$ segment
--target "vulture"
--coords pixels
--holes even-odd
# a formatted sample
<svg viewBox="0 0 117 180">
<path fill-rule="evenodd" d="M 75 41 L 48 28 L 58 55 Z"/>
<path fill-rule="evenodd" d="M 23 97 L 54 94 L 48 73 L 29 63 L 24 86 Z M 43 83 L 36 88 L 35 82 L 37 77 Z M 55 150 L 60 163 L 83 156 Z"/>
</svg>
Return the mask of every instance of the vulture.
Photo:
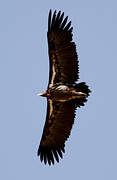
<svg viewBox="0 0 117 180">
<path fill-rule="evenodd" d="M 60 158 L 63 158 L 63 154 L 65 151 L 65 143 L 69 136 L 74 122 L 75 116 L 75 112 L 77 107 L 84 106 L 84 104 L 87 100 L 87 98 L 91 92 L 85 82 L 76 83 L 79 78 L 79 71 L 78 56 L 76 50 L 76 46 L 72 39 L 73 33 L 72 35 L 73 27 L 71 26 L 71 22 L 72 21 L 68 22 L 68 16 L 64 17 L 64 12 L 59 11 L 58 14 L 56 10 L 52 13 L 50 9 L 48 19 L 48 27 L 47 38 L 48 42 L 49 64 L 50 67 L 49 72 L 49 81 L 48 85 L 47 90 L 36 95 L 46 97 L 47 101 L 47 108 L 46 121 L 44 127 L 42 136 L 38 150 L 38 156 L 40 156 L 40 161 L 50 165 L 60 161 Z"/>
</svg>

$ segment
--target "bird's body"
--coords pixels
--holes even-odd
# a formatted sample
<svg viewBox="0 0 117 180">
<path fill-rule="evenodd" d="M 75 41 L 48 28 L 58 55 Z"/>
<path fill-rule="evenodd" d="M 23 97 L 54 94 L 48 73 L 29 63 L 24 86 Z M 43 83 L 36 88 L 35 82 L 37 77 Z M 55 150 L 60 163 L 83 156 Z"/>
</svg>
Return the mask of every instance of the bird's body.
<svg viewBox="0 0 117 180">
<path fill-rule="evenodd" d="M 57 101 L 62 102 L 70 100 L 73 100 L 77 98 L 77 99 L 82 98 L 84 98 L 88 96 L 89 95 L 85 92 L 80 91 L 80 88 L 78 88 L 78 84 L 71 85 L 69 84 L 70 85 L 61 84 L 57 84 L 53 86 L 47 90 L 45 94 L 45 96 L 44 94 L 45 97 L 47 92 L 47 97 L 53 100 Z M 80 82 L 79 87 L 82 86 L 83 88 L 83 85 L 86 89 L 86 87 L 85 83 L 81 83 Z"/>
<path fill-rule="evenodd" d="M 50 9 L 48 21 L 48 30 L 47 34 L 48 42 L 48 48 L 50 64 L 50 68 L 49 81 L 47 90 L 42 93 L 38 94 L 39 95 L 47 97 L 47 111 L 46 120 L 44 128 L 42 137 L 38 151 L 38 155 L 39 155 L 42 162 L 43 160 L 46 165 L 47 161 L 49 165 L 55 161 L 59 162 L 59 157 L 63 158 L 63 152 L 65 152 L 65 142 L 69 136 L 72 126 L 74 122 L 76 108 L 84 105 L 90 92 L 88 87 L 85 82 L 78 83 L 76 82 L 79 78 L 78 57 L 76 51 L 76 47 L 74 42 L 72 42 L 72 32 L 73 28 L 71 26 L 71 21 L 67 24 L 68 17 L 64 18 L 64 13 L 61 14 L 60 10 L 56 15 L 56 11 L 54 11 L 53 17 Z"/>
</svg>

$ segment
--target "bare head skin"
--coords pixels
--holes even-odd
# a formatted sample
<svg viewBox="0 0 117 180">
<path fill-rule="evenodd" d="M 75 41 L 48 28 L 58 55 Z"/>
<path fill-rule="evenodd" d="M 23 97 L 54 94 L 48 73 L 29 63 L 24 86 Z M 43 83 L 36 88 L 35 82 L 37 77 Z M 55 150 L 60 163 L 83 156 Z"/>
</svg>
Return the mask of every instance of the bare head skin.
<svg viewBox="0 0 117 180">
<path fill-rule="evenodd" d="M 37 94 L 37 96 L 49 97 L 50 95 L 47 91 L 43 91 L 42 93 Z"/>
</svg>

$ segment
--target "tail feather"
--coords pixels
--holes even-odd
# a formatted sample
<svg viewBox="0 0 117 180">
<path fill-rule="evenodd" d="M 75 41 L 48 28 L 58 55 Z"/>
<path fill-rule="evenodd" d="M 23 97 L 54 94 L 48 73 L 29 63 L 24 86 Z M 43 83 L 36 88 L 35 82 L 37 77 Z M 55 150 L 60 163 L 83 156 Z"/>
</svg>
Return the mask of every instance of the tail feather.
<svg viewBox="0 0 117 180">
<path fill-rule="evenodd" d="M 85 93 L 85 95 L 86 93 L 88 97 L 89 95 L 91 92 L 91 91 L 88 87 L 85 82 L 81 82 L 81 83 L 75 85 L 75 87 L 76 91 Z"/>
<path fill-rule="evenodd" d="M 85 82 L 81 82 L 81 83 L 75 85 L 75 87 L 76 91 L 85 93 L 87 96 L 82 98 L 77 99 L 77 97 L 74 101 L 74 102 L 77 107 L 84 106 L 86 101 L 87 101 L 87 98 L 91 92 L 91 91 L 88 87 Z"/>
</svg>

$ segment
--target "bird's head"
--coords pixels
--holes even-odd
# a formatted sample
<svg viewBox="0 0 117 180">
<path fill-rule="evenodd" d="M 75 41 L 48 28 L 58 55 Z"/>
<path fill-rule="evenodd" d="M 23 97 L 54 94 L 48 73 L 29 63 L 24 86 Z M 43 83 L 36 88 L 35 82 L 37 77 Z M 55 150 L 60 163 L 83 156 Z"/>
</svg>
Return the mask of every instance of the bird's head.
<svg viewBox="0 0 117 180">
<path fill-rule="evenodd" d="M 37 96 L 50 97 L 50 95 L 47 91 L 43 91 L 42 93 L 37 94 Z"/>
</svg>

